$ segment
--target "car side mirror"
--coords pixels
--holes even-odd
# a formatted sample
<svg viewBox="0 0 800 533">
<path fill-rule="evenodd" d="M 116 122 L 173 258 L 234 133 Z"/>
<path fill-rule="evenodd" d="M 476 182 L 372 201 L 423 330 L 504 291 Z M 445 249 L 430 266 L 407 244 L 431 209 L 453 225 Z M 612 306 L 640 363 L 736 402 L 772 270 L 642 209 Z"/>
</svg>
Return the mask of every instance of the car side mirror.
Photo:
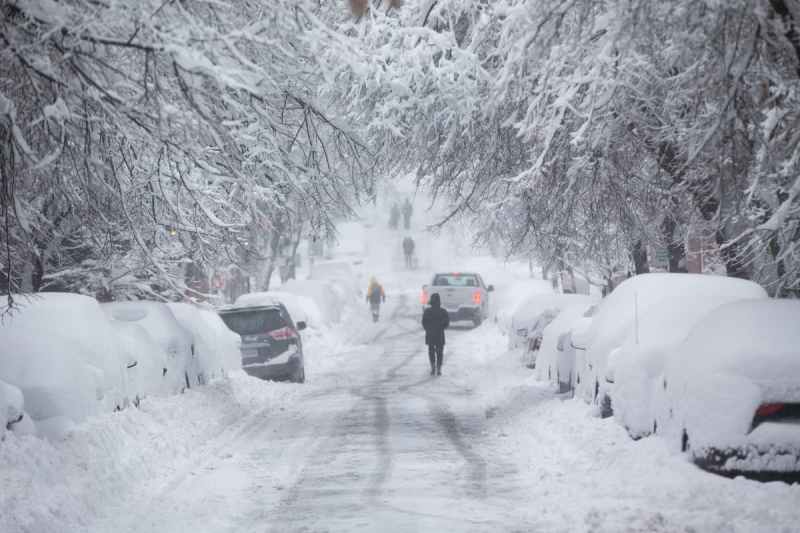
<svg viewBox="0 0 800 533">
<path fill-rule="evenodd" d="M 495 290 L 493 285 L 489 285 L 487 288 L 488 293 L 489 292 L 493 292 Z"/>
<path fill-rule="evenodd" d="M 296 324 L 298 332 L 306 329 L 307 327 L 307 325 L 305 321 L 298 321 Z"/>
</svg>

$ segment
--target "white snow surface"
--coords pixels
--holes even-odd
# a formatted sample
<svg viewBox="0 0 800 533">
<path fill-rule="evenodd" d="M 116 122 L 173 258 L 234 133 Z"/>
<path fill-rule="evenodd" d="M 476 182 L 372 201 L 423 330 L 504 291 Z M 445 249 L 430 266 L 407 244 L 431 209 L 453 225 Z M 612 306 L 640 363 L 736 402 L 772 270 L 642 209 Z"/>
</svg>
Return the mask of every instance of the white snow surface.
<svg viewBox="0 0 800 533">
<path fill-rule="evenodd" d="M 50 441 L 10 432 L 0 444 L 0 532 L 88 532 L 371 531 L 656 531 L 751 532 L 794 531 L 800 521 L 800 485 L 722 478 L 700 470 L 660 439 L 631 440 L 613 419 L 595 419 L 583 402 L 559 398 L 549 385 L 530 382 L 531 373 L 507 349 L 506 330 L 492 320 L 475 329 L 453 327 L 448 332 L 443 376 L 431 378 L 420 325 L 419 288 L 435 269 L 475 270 L 498 288 L 496 305 L 527 279 L 527 267 L 471 255 L 447 233 L 435 238 L 421 229 L 433 220 L 416 201 L 412 230 L 424 269 L 404 272 L 398 246 L 406 232 L 385 230 L 388 210 L 383 203 L 363 214 L 366 259 L 355 268 L 360 276 L 376 275 L 387 290 L 380 321 L 372 324 L 366 304 L 340 306 L 341 319 L 329 327 L 303 332 L 307 380 L 305 384 L 267 383 L 237 372 L 222 380 L 169 397 L 146 398 L 137 409 L 97 415 L 77 424 L 62 440 Z M 412 196 L 413 188 L 404 185 L 394 194 Z M 302 291 L 320 305 L 309 286 Z"/>
</svg>

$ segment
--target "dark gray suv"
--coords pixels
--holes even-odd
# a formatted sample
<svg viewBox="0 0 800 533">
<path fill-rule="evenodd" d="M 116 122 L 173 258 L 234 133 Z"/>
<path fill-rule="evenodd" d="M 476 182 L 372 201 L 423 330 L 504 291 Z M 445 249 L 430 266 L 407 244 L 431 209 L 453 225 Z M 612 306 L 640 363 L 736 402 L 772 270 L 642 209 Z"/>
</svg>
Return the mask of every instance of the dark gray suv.
<svg viewBox="0 0 800 533">
<path fill-rule="evenodd" d="M 262 379 L 288 381 L 301 383 L 305 380 L 302 344 L 299 332 L 307 327 L 305 322 L 299 321 L 296 326 L 284 305 L 276 302 L 275 304 L 223 309 L 219 311 L 221 318 L 230 329 L 241 336 L 242 367 L 249 374 Z"/>
</svg>

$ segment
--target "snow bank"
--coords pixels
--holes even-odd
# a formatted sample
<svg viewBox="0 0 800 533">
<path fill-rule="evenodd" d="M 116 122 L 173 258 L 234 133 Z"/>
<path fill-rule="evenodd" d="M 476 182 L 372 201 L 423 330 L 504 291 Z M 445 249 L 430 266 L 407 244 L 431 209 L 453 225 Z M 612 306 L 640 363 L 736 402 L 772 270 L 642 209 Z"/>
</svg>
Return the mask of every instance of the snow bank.
<svg viewBox="0 0 800 533">
<path fill-rule="evenodd" d="M 0 367 L 0 378 L 22 390 L 27 411 L 36 421 L 56 416 L 65 416 L 77 422 L 102 410 L 112 410 L 122 403 L 123 377 L 120 360 L 111 325 L 94 299 L 82 295 L 58 293 L 43 293 L 29 299 L 18 299 L 22 306 L 0 324 L 0 344 L 3 348 L 3 363 Z"/>
</svg>

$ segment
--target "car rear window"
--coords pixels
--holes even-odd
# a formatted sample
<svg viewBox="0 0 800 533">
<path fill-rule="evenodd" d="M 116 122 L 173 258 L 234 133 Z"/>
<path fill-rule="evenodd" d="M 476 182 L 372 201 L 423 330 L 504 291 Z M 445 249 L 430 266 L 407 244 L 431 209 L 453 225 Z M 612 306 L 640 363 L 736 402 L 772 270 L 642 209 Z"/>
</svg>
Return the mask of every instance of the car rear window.
<svg viewBox="0 0 800 533">
<path fill-rule="evenodd" d="M 280 313 L 277 309 L 264 309 L 260 310 L 253 310 L 230 312 L 219 315 L 229 328 L 240 335 L 252 335 L 276 330 L 286 326 L 286 324 Z"/>
<path fill-rule="evenodd" d="M 479 285 L 477 277 L 472 274 L 455 274 L 437 274 L 434 279 L 433 285 L 436 286 L 472 287 L 478 287 Z"/>
</svg>

